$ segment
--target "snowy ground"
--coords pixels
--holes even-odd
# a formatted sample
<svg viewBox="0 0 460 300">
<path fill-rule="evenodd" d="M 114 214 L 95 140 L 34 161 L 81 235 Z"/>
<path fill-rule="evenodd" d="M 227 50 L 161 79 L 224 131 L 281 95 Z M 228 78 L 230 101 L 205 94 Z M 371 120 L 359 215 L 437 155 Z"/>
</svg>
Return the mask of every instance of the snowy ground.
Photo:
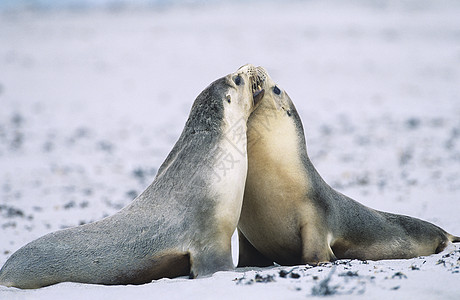
<svg viewBox="0 0 460 300">
<path fill-rule="evenodd" d="M 455 1 L 380 1 L 371 5 L 364 1 L 319 3 L 309 2 L 271 3 L 183 6 L 146 10 L 23 12 L 0 13 L 0 266 L 18 248 L 48 232 L 93 221 L 112 214 L 127 204 L 150 183 L 181 131 L 194 98 L 211 82 L 248 62 L 266 67 L 271 76 L 290 94 L 303 120 L 311 159 L 325 179 L 338 190 L 373 208 L 418 217 L 434 223 L 454 234 L 460 235 L 460 7 Z M 348 298 L 364 294 L 367 299 L 377 298 L 458 299 L 460 292 L 460 244 L 437 255 L 409 260 L 372 262 L 348 261 L 311 268 L 307 266 L 238 270 L 234 272 L 220 272 L 209 278 L 197 280 L 167 279 L 141 286 L 111 287 L 66 283 L 34 291 L 0 287 L 0 299 L 79 299 L 110 297 L 114 299 L 164 297 L 172 298 L 302 298 L 330 293 Z"/>
</svg>

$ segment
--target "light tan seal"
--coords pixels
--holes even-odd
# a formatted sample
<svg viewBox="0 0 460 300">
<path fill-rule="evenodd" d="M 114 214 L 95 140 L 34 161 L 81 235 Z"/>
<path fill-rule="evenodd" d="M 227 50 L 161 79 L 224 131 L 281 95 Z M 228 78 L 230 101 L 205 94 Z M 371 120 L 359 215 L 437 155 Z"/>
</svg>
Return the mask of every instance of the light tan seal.
<svg viewBox="0 0 460 300">
<path fill-rule="evenodd" d="M 143 284 L 159 278 L 187 275 L 191 277 L 204 276 L 220 270 L 234 269 L 231 251 L 231 237 L 236 228 L 241 208 L 247 169 L 246 142 L 246 121 L 263 95 L 263 91 L 252 89 L 254 81 L 251 77 L 255 68 L 248 64 L 234 73 L 217 80 L 210 85 L 196 98 L 182 134 L 163 164 L 152 184 L 129 205 L 114 215 L 93 223 L 55 232 L 44 236 L 24 246 L 11 256 L 0 271 L 0 284 L 11 287 L 28 288 L 37 288 L 67 281 L 100 284 Z"/>
<path fill-rule="evenodd" d="M 367 207 L 345 196 L 331 188 L 320 176 L 307 155 L 306 144 L 302 123 L 294 105 L 286 92 L 276 85 L 263 69 L 259 68 L 259 72 L 266 77 L 264 84 L 265 96 L 259 107 L 250 117 L 248 123 L 248 172 L 241 215 L 238 226 L 240 246 L 239 266 L 267 266 L 275 262 L 282 265 L 313 264 L 339 259 L 352 259 L 371 260 L 409 258 L 437 253 L 443 250 L 449 242 L 460 242 L 460 238 L 452 236 L 433 224 L 411 217 L 381 212 Z"/>
</svg>

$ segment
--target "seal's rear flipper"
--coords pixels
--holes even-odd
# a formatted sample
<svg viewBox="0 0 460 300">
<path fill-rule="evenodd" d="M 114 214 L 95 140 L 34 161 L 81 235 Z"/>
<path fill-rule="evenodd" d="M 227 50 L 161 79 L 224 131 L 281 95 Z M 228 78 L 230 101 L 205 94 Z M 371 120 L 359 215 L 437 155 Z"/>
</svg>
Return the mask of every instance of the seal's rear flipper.
<svg viewBox="0 0 460 300">
<path fill-rule="evenodd" d="M 460 238 L 459 236 L 455 236 L 448 234 L 448 238 L 450 242 L 454 243 L 458 243 L 460 242 Z"/>
<path fill-rule="evenodd" d="M 190 252 L 190 272 L 189 279 L 197 278 L 201 278 L 205 277 L 210 276 L 214 273 L 220 271 L 227 271 L 234 270 L 234 268 L 231 250 L 231 243 L 229 238 L 228 243 L 228 247 L 222 247 L 217 242 L 208 244 L 206 247 L 198 248 L 200 247 L 195 247 L 196 250 Z"/>
</svg>

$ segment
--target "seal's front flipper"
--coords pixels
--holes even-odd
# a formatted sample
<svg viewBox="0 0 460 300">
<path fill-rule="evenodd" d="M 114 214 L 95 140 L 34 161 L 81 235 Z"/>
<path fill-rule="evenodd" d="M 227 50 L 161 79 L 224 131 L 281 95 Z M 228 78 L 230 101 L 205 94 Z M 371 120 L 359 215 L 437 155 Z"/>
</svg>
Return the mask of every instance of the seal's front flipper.
<svg viewBox="0 0 460 300">
<path fill-rule="evenodd" d="M 325 228 L 321 226 L 319 228 L 311 224 L 312 225 L 305 225 L 301 227 L 302 247 L 302 263 L 313 265 L 318 265 L 318 264 L 332 261 L 337 260 L 331 248 L 327 239 L 327 233 L 322 232 L 321 228 Z"/>
<path fill-rule="evenodd" d="M 192 251 L 190 255 L 190 261 L 191 265 L 190 278 L 204 277 L 211 275 L 216 272 L 221 271 L 226 271 L 233 270 L 234 268 L 231 251 L 230 242 L 228 249 L 222 249 L 216 245 L 210 245 L 205 248 L 198 251 Z"/>
<path fill-rule="evenodd" d="M 267 258 L 254 247 L 247 239 L 242 232 L 238 228 L 239 246 L 239 254 L 238 267 L 265 267 L 273 265 L 273 261 Z"/>
</svg>

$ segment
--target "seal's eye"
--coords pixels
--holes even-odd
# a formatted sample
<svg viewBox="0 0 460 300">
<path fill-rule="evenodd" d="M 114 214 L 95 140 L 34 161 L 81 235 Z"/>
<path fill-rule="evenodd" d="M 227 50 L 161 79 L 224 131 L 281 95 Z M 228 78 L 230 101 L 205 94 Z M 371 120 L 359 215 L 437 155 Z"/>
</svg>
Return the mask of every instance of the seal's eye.
<svg viewBox="0 0 460 300">
<path fill-rule="evenodd" d="M 227 102 L 230 103 L 231 103 L 231 97 L 232 96 L 228 95 L 226 97 Z"/>
<path fill-rule="evenodd" d="M 234 80 L 235 84 L 239 86 L 243 81 L 240 75 L 239 75 L 235 77 Z"/>
<path fill-rule="evenodd" d="M 273 89 L 273 91 L 276 95 L 280 95 L 281 91 L 276 85 Z"/>
</svg>

